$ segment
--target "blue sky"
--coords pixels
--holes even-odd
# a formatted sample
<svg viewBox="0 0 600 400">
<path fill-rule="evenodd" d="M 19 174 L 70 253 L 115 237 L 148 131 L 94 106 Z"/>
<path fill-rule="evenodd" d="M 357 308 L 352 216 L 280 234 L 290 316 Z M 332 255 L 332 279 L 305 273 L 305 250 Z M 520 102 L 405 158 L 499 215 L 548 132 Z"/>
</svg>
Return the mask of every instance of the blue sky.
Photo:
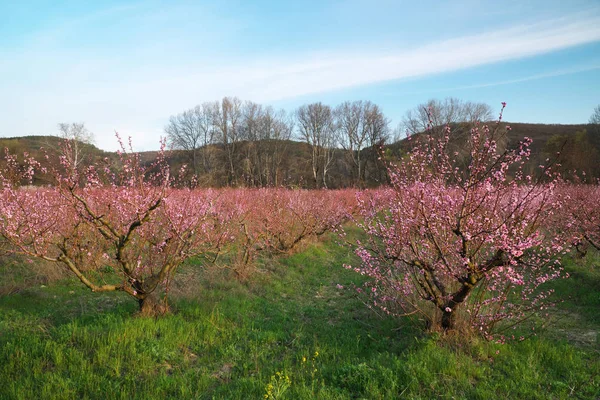
<svg viewBox="0 0 600 400">
<path fill-rule="evenodd" d="M 370 100 L 380 105 L 395 127 L 407 110 L 431 98 L 457 97 L 464 100 L 485 102 L 499 109 L 501 101 L 509 103 L 504 117 L 510 121 L 552 123 L 585 123 L 600 100 L 600 4 L 597 0 L 489 1 L 405 1 L 401 0 L 275 1 L 14 1 L 0 0 L 0 136 L 56 134 L 58 122 L 84 122 L 95 135 L 98 147 L 108 150 L 116 149 L 115 131 L 132 138 L 137 150 L 155 149 L 169 116 L 203 102 L 233 96 L 291 110 L 304 103 L 320 101 L 333 105 L 345 100 Z"/>
</svg>

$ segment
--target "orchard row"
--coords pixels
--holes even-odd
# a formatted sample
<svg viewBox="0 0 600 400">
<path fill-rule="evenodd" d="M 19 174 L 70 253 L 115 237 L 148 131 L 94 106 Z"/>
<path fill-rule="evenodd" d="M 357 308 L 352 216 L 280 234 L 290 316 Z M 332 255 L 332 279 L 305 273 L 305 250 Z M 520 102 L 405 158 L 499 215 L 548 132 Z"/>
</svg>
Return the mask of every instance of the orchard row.
<svg viewBox="0 0 600 400">
<path fill-rule="evenodd" d="M 220 265 L 232 269 L 240 279 L 251 279 L 257 257 L 287 253 L 304 240 L 331 231 L 339 232 L 340 241 L 351 247 L 361 261 L 345 267 L 369 278 L 364 286 L 354 288 L 370 297 L 370 305 L 392 315 L 419 315 L 431 327 L 445 330 L 474 329 L 487 337 L 535 313 L 543 313 L 555 301 L 544 283 L 565 276 L 560 261 L 569 251 L 590 246 L 598 249 L 600 242 L 600 186 L 566 184 L 554 171 L 552 163 L 542 166 L 538 179 L 524 173 L 531 140 L 525 139 L 514 148 L 501 147 L 503 132 L 498 128 L 477 125 L 471 130 L 467 148 L 460 152 L 449 149 L 450 128 L 441 135 L 428 135 L 416 141 L 411 152 L 400 164 L 387 166 L 391 184 L 376 190 L 313 191 L 278 189 L 196 189 L 179 185 L 179 178 L 171 176 L 162 151 L 152 165 L 143 165 L 137 155 L 122 152 L 120 169 L 96 164 L 81 172 L 63 156 L 61 169 L 44 170 L 37 161 L 26 157 L 24 166 L 7 154 L 7 168 L 0 176 L 2 187 L 0 198 L 0 235 L 5 251 L 53 262 L 68 269 L 93 291 L 123 291 L 139 301 L 141 314 L 154 315 L 168 312 L 167 290 L 178 268 L 190 258 L 203 259 L 203 266 Z M 51 187 L 33 189 L 20 187 L 16 183 L 32 179 L 38 173 L 51 180 Z M 343 227 L 355 224 L 365 233 L 359 238 L 344 233 Z"/>
</svg>

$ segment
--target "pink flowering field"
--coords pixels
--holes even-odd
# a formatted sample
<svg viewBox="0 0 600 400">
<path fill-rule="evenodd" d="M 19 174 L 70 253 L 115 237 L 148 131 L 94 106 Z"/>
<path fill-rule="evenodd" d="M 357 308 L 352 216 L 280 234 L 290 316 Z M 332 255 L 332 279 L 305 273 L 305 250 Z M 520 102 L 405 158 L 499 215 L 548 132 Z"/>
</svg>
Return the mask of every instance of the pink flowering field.
<svg viewBox="0 0 600 400">
<path fill-rule="evenodd" d="M 530 138 L 508 147 L 502 140 L 506 127 L 476 124 L 461 152 L 452 149 L 451 130 L 416 137 L 403 159 L 388 162 L 388 184 L 369 190 L 293 190 L 285 188 L 207 190 L 182 179 L 186 171 L 171 171 L 162 150 L 151 164 L 141 162 L 139 155 L 122 150 L 118 166 L 99 163 L 78 171 L 65 156 L 51 169 L 35 159 L 6 154 L 6 170 L 0 173 L 0 382 L 0 398 L 295 398 L 308 399 L 373 398 L 597 398 L 600 394 L 600 358 L 597 347 L 600 328 L 600 190 L 598 184 L 569 181 L 557 173 L 552 159 L 532 172 L 524 168 L 530 155 Z M 42 187 L 25 186 L 38 176 L 50 183 Z"/>
</svg>

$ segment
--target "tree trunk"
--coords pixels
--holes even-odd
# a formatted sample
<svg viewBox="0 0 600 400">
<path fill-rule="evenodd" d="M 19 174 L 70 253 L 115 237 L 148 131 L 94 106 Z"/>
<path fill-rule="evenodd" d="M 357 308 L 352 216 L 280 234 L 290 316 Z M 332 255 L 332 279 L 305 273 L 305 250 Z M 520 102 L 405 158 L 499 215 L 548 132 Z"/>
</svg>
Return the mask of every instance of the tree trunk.
<svg viewBox="0 0 600 400">
<path fill-rule="evenodd" d="M 357 177 L 356 184 L 358 188 L 362 188 L 361 182 L 362 178 L 361 158 L 360 155 L 360 146 L 357 152 L 357 163 L 358 173 Z"/>
<path fill-rule="evenodd" d="M 456 317 L 459 306 L 466 300 L 480 279 L 478 279 L 474 276 L 470 274 L 462 285 L 441 308 L 442 313 L 441 322 L 441 326 L 444 331 L 450 331 L 456 328 Z"/>
<path fill-rule="evenodd" d="M 197 152 L 198 150 L 196 146 L 194 146 L 192 150 L 192 159 L 193 171 L 194 175 L 199 175 L 199 171 L 197 159 Z"/>
<path fill-rule="evenodd" d="M 453 310 L 449 312 L 443 311 L 441 319 L 441 326 L 444 331 L 449 331 L 454 330 L 456 322 L 456 312 Z"/>
<path fill-rule="evenodd" d="M 153 294 L 147 294 L 143 299 L 138 299 L 139 305 L 139 315 L 145 317 L 156 317 L 164 315 L 170 313 L 170 308 L 168 304 L 166 295 L 162 300 Z"/>
</svg>

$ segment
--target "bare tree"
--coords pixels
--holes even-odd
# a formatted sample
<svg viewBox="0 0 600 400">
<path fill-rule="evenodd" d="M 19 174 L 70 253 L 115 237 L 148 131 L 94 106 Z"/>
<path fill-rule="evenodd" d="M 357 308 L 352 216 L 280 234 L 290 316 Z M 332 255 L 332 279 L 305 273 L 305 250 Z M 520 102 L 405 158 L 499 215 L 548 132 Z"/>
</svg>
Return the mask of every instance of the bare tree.
<svg viewBox="0 0 600 400">
<path fill-rule="evenodd" d="M 242 107 L 242 121 L 240 125 L 240 137 L 247 142 L 245 147 L 246 153 L 244 161 L 244 174 L 247 181 L 254 186 L 263 186 L 263 149 L 262 143 L 263 131 L 263 123 L 262 119 L 264 114 L 262 105 L 249 101 L 245 101 Z"/>
<path fill-rule="evenodd" d="M 267 155 L 266 157 L 265 180 L 267 186 L 278 186 L 282 184 L 281 179 L 281 167 L 287 153 L 287 149 L 294 129 L 294 121 L 291 115 L 288 115 L 284 110 L 274 111 L 272 107 L 266 107 L 262 120 L 262 129 L 263 135 L 262 137 L 265 142 Z"/>
<path fill-rule="evenodd" d="M 247 145 L 246 168 L 248 177 L 253 185 L 262 187 L 267 186 L 278 186 L 280 174 L 279 170 L 288 144 L 286 141 L 290 139 L 293 127 L 293 123 L 283 109 L 277 112 L 271 107 L 266 107 L 247 101 L 244 105 L 244 115 L 243 130 L 244 138 L 248 141 Z"/>
<path fill-rule="evenodd" d="M 600 124 L 600 105 L 599 105 L 595 107 L 593 112 L 589 120 L 589 124 L 596 124 L 596 125 Z"/>
<path fill-rule="evenodd" d="M 300 138 L 306 142 L 311 148 L 311 164 L 314 182 L 316 187 L 319 187 L 319 178 L 322 178 L 323 186 L 327 187 L 327 174 L 332 161 L 336 143 L 335 136 L 336 130 L 332 111 L 330 107 L 319 102 L 301 106 L 297 109 L 296 114 Z"/>
<path fill-rule="evenodd" d="M 379 106 L 371 103 L 365 109 L 365 125 L 367 132 L 368 143 L 371 149 L 370 153 L 371 155 L 372 171 L 371 178 L 377 182 L 384 182 L 387 178 L 387 171 L 380 158 L 381 147 L 389 141 L 390 136 L 389 121 L 385 116 Z M 364 170 L 366 172 L 366 166 Z"/>
<path fill-rule="evenodd" d="M 204 103 L 170 118 L 168 125 L 164 129 L 170 144 L 173 148 L 185 150 L 190 153 L 195 174 L 200 173 L 198 152 L 202 159 L 202 165 L 205 172 L 208 172 L 210 168 L 207 153 L 207 146 L 212 143 L 214 134 L 212 122 L 212 111 L 209 103 Z"/>
<path fill-rule="evenodd" d="M 59 131 L 58 136 L 68 142 L 58 150 L 62 156 L 66 157 L 68 162 L 72 169 L 72 173 L 79 169 L 86 157 L 87 150 L 94 141 L 94 135 L 86 128 L 84 123 L 59 123 L 58 126 Z"/>
<path fill-rule="evenodd" d="M 353 172 L 355 184 L 359 185 L 363 177 L 363 166 L 362 153 L 369 140 L 369 132 L 367 124 L 367 111 L 372 107 L 372 103 L 360 101 L 350 102 L 347 101 L 336 107 L 335 112 L 336 119 L 339 132 L 339 143 L 346 152 L 347 159 Z"/>
<path fill-rule="evenodd" d="M 238 98 L 226 97 L 221 100 L 200 105 L 171 117 L 165 128 L 169 142 L 175 148 L 188 150 L 196 173 L 213 172 L 209 177 L 211 183 L 232 186 L 240 184 L 260 187 L 275 186 L 297 182 L 306 182 L 304 166 L 297 168 L 287 156 L 291 138 L 297 125 L 299 139 L 308 144 L 311 152 L 310 166 L 315 187 L 325 187 L 347 183 L 363 184 L 366 179 L 375 179 L 371 173 L 366 174 L 367 167 L 371 167 L 371 157 L 377 165 L 377 153 L 367 147 L 376 148 L 387 141 L 389 133 L 388 122 L 378 106 L 366 101 L 345 103 L 334 112 L 331 107 L 318 103 L 304 105 L 291 114 L 249 101 L 243 102 Z M 350 167 L 340 171 L 342 176 L 352 170 L 354 175 L 345 182 L 334 180 L 338 166 L 344 169 L 337 156 L 340 144 L 346 150 Z M 211 164 L 217 159 L 210 154 L 219 154 L 220 163 Z"/>
<path fill-rule="evenodd" d="M 476 121 L 490 121 L 493 117 L 493 113 L 491 107 L 484 103 L 479 103 L 467 102 L 451 97 L 442 101 L 434 99 L 428 101 L 406 112 L 400 126 L 408 135 L 412 135 L 439 127 L 463 122 L 472 123 Z"/>
<path fill-rule="evenodd" d="M 588 123 L 592 126 L 588 126 L 587 128 L 589 140 L 592 145 L 597 148 L 600 148 L 600 104 L 595 107 L 591 116 L 590 117 Z"/>
<path fill-rule="evenodd" d="M 242 106 L 242 121 L 240 124 L 240 137 L 245 140 L 256 141 L 261 139 L 260 125 L 263 114 L 263 106 L 251 101 L 245 101 Z"/>
<path fill-rule="evenodd" d="M 324 188 L 328 188 L 327 180 L 328 174 L 333 166 L 334 157 L 337 149 L 338 139 L 337 135 L 338 135 L 337 125 L 336 125 L 332 115 L 331 122 L 332 120 L 331 127 L 326 131 L 322 141 L 323 145 L 323 172 L 322 179 Z"/>
<path fill-rule="evenodd" d="M 223 144 L 227 156 L 228 168 L 228 185 L 232 186 L 236 186 L 236 167 L 237 145 L 241 138 L 240 126 L 242 121 L 242 101 L 236 97 L 231 98 L 226 97 L 220 102 L 216 102 L 212 104 L 212 112 L 213 122 L 219 141 Z"/>
</svg>

